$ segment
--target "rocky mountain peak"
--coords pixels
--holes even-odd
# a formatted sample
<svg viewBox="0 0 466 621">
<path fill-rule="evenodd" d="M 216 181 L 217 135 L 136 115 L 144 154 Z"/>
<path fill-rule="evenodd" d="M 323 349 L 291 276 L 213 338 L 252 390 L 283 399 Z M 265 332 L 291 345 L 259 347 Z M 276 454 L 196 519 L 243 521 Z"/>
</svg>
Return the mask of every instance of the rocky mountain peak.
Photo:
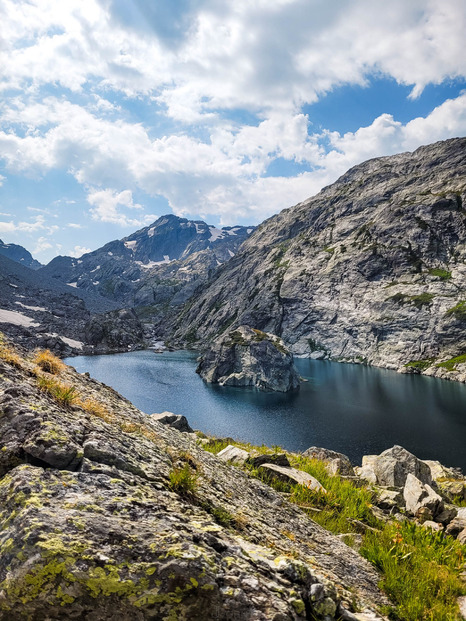
<svg viewBox="0 0 466 621">
<path fill-rule="evenodd" d="M 10 243 L 11 244 L 7 244 L 0 240 L 0 254 L 14 261 L 19 263 L 24 266 L 33 269 L 38 269 L 43 266 L 40 262 L 33 258 L 30 252 L 22 246 Z"/>
<path fill-rule="evenodd" d="M 281 336 L 296 355 L 366 363 L 413 372 L 427 372 L 434 375 L 466 378 L 461 366 L 466 360 L 464 329 L 466 318 L 466 201 L 466 138 L 457 138 L 422 147 L 413 152 L 370 160 L 353 168 L 317 195 L 267 220 L 246 240 L 238 254 L 218 271 L 208 286 L 178 321 L 175 340 L 194 335 L 199 346 L 227 330 L 243 324 Z"/>
</svg>

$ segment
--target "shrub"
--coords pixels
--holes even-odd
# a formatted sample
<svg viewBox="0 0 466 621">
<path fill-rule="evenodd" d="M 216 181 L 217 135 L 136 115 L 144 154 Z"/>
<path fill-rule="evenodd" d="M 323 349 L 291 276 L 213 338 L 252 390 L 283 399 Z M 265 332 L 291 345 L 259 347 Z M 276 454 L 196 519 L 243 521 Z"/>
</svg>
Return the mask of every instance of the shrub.
<svg viewBox="0 0 466 621">
<path fill-rule="evenodd" d="M 447 316 L 452 316 L 456 319 L 462 321 L 466 321 L 466 301 L 461 300 L 453 307 L 447 310 L 445 314 Z"/>
<path fill-rule="evenodd" d="M 34 363 L 40 368 L 44 371 L 51 374 L 58 374 L 64 370 L 66 366 L 60 359 L 47 349 L 45 350 L 38 350 L 35 354 L 34 359 Z"/>
<path fill-rule="evenodd" d="M 428 270 L 428 273 L 433 276 L 440 278 L 442 280 L 448 280 L 452 278 L 452 276 L 451 272 L 444 269 L 438 268 L 432 268 Z"/>
</svg>

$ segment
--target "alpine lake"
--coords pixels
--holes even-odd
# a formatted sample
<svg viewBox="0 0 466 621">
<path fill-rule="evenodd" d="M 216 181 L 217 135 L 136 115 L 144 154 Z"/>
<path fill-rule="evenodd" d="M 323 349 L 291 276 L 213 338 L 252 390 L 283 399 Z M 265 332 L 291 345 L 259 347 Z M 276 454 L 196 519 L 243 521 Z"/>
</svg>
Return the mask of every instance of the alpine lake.
<svg viewBox="0 0 466 621">
<path fill-rule="evenodd" d="M 417 375 L 407 375 L 368 366 L 306 359 L 295 359 L 296 366 L 304 381 L 299 390 L 285 394 L 259 391 L 251 388 L 233 388 L 207 384 L 195 373 L 197 353 L 185 351 L 157 353 L 148 350 L 120 354 L 72 357 L 64 360 L 79 372 L 89 372 L 92 377 L 112 387 L 146 413 L 169 411 L 186 416 L 191 427 L 218 437 L 228 437 L 258 445 L 279 446 L 291 451 L 302 451 L 311 446 L 320 446 L 344 453 L 358 466 L 364 454 L 377 454 L 397 443 L 422 459 L 435 459 L 448 466 L 460 467 L 466 473 L 466 385 Z"/>
</svg>

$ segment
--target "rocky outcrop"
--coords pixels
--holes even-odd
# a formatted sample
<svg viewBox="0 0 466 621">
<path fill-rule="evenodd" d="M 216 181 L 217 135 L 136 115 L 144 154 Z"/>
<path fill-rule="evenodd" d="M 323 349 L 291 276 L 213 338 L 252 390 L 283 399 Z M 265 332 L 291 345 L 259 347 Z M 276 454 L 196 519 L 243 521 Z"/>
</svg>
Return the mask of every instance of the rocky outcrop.
<svg viewBox="0 0 466 621">
<path fill-rule="evenodd" d="M 466 138 L 458 138 L 423 147 L 414 152 L 370 160 L 351 169 L 336 182 L 315 196 L 265 221 L 244 243 L 239 253 L 217 271 L 209 285 L 179 317 L 175 339 L 186 343 L 186 334 L 194 335 L 197 342 L 204 345 L 213 335 L 244 324 L 281 336 L 295 355 L 367 363 L 394 369 L 464 380 L 466 376 L 466 343 L 464 330 L 466 319 L 466 220 L 466 161 L 464 157 Z"/>
<path fill-rule="evenodd" d="M 206 382 L 229 386 L 241 387 L 245 386 L 254 387 L 264 390 L 284 392 L 298 388 L 300 380 L 293 363 L 293 357 L 280 338 L 246 326 L 240 326 L 236 330 L 232 330 L 215 342 L 212 348 L 205 353 L 200 360 L 197 371 Z"/>
<path fill-rule="evenodd" d="M 93 315 L 85 327 L 84 336 L 86 344 L 93 346 L 93 354 L 114 352 L 142 347 L 143 343 L 143 328 L 136 314 L 133 310 L 124 309 L 100 315 Z"/>
<path fill-rule="evenodd" d="M 200 448 L 194 435 L 180 432 L 142 413 L 114 391 L 68 368 L 58 376 L 40 375 L 31 362 L 21 358 L 0 359 L 0 551 L 0 621 L 85 619 L 89 621 L 162 619 L 272 621 L 383 618 L 370 613 L 389 603 L 377 587 L 380 577 L 374 569 L 353 550 L 319 526 L 272 488 Z"/>
<path fill-rule="evenodd" d="M 353 476 L 354 474 L 354 468 L 351 462 L 347 456 L 341 453 L 328 449 L 320 447 L 310 447 L 303 452 L 304 456 L 319 460 L 326 464 L 326 469 L 331 475 L 342 474 L 340 475 Z"/>
<path fill-rule="evenodd" d="M 357 474 L 371 482 L 384 486 L 404 487 L 408 475 L 411 474 L 423 483 L 431 484 L 432 480 L 431 470 L 427 464 L 402 447 L 395 444 L 395 446 L 385 451 L 378 456 L 365 456 L 363 460 L 363 464 L 362 468 L 356 470 Z"/>
</svg>

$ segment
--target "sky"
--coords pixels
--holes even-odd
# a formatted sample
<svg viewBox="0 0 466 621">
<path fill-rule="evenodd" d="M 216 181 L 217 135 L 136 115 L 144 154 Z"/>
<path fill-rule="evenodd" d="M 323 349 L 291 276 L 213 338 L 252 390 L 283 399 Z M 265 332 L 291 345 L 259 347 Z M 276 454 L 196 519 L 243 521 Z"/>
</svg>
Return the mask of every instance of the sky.
<svg viewBox="0 0 466 621">
<path fill-rule="evenodd" d="M 219 226 L 256 223 L 317 193 L 351 167 L 367 159 L 411 150 L 437 140 L 466 135 L 466 0 L 245 0 L 0 0 L 0 237 L 4 242 L 22 244 L 43 264 L 59 254 L 77 257 L 149 224 L 167 212 Z"/>
</svg>

